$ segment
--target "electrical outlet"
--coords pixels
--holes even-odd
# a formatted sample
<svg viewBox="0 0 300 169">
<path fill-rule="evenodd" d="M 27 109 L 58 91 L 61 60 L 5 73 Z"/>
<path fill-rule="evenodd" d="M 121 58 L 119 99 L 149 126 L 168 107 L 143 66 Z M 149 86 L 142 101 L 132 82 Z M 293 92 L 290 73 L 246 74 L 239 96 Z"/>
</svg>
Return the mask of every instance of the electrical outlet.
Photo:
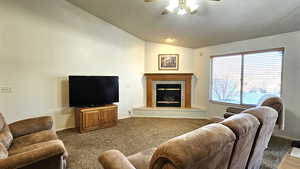
<svg viewBox="0 0 300 169">
<path fill-rule="evenodd" d="M 0 93 L 11 93 L 12 91 L 13 90 L 9 87 L 0 87 Z"/>
</svg>

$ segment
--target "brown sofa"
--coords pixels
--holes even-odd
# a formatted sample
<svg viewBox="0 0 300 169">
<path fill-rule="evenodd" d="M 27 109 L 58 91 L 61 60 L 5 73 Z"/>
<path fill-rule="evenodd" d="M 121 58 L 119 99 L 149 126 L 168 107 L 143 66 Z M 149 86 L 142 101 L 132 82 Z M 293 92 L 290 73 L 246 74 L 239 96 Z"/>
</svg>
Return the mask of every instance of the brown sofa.
<svg viewBox="0 0 300 169">
<path fill-rule="evenodd" d="M 160 145 L 156 148 L 149 149 L 127 157 L 117 150 L 113 150 L 107 151 L 100 155 L 99 160 L 104 169 L 247 169 L 259 169 L 262 159 L 262 155 L 269 141 L 278 115 L 274 109 L 269 107 L 257 107 L 244 111 L 243 113 L 232 116 L 218 123 L 214 123 L 210 124 L 188 133 L 172 139 Z"/>
<path fill-rule="evenodd" d="M 280 130 L 284 130 L 285 126 L 285 111 L 284 104 L 282 98 L 275 96 L 265 95 L 267 96 L 262 97 L 258 103 L 257 106 L 266 106 L 274 108 L 278 113 L 278 118 L 276 122 L 277 125 Z M 231 116 L 242 112 L 248 108 L 234 107 L 227 107 L 225 114 L 224 112 L 224 117 L 227 118 Z"/>
<path fill-rule="evenodd" d="M 18 121 L 14 123 L 7 125 L 7 124 L 2 114 L 0 112 L 0 168 L 3 169 L 62 169 L 66 168 L 66 163 L 67 153 L 63 144 L 62 141 L 58 140 L 56 133 L 52 128 L 53 124 L 51 117 L 41 117 Z"/>
</svg>

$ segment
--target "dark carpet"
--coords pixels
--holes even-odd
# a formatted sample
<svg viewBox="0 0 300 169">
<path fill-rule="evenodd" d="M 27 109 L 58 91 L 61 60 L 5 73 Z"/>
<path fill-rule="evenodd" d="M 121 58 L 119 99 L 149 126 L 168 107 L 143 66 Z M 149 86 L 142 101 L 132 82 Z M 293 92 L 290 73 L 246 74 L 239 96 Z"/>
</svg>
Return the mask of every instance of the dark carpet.
<svg viewBox="0 0 300 169">
<path fill-rule="evenodd" d="M 116 127 L 98 130 L 82 134 L 77 133 L 75 129 L 70 129 L 58 132 L 59 136 L 63 141 L 69 154 L 68 165 L 68 169 L 100 169 L 102 168 L 97 159 L 99 155 L 103 152 L 111 149 L 115 149 L 119 150 L 127 156 L 138 152 L 142 150 L 156 146 L 174 137 L 196 129 L 207 124 L 207 120 L 183 119 L 172 119 L 150 118 L 129 118 L 127 119 L 119 120 Z M 284 155 L 290 148 L 290 141 L 285 140 L 278 138 L 272 138 L 268 149 L 265 154 L 262 169 L 275 169 Z"/>
</svg>

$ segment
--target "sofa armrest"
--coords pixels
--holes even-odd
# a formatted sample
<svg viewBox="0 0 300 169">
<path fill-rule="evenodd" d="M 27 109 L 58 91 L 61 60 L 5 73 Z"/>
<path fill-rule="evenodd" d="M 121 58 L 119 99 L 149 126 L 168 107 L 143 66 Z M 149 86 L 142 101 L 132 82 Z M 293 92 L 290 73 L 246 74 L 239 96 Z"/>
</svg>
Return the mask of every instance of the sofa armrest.
<svg viewBox="0 0 300 169">
<path fill-rule="evenodd" d="M 224 118 L 228 118 L 234 115 L 237 115 L 235 113 L 225 112 L 224 114 Z"/>
<path fill-rule="evenodd" d="M 102 165 L 104 169 L 135 169 L 135 168 L 130 162 L 120 151 L 116 150 L 110 150 L 105 152 L 100 155 L 98 160 Z"/>
<path fill-rule="evenodd" d="M 236 114 L 240 113 L 245 110 L 246 110 L 246 108 L 234 107 L 227 107 L 226 110 L 226 112 Z"/>
<path fill-rule="evenodd" d="M 12 155 L 4 159 L 0 159 L 0 168 L 3 169 L 14 169 L 23 167 L 28 165 L 33 164 L 42 160 L 59 155 L 63 156 L 65 153 L 65 149 L 63 143 L 59 140 L 52 140 L 42 145 L 37 148 L 32 149 L 28 151 Z"/>
<path fill-rule="evenodd" d="M 45 117 L 40 117 L 27 119 L 14 122 L 14 123 L 9 124 L 9 126 L 10 130 L 13 135 L 14 138 L 41 131 L 46 130 L 52 129 L 53 124 L 53 120 L 52 119 L 50 116 L 43 116 Z"/>
</svg>

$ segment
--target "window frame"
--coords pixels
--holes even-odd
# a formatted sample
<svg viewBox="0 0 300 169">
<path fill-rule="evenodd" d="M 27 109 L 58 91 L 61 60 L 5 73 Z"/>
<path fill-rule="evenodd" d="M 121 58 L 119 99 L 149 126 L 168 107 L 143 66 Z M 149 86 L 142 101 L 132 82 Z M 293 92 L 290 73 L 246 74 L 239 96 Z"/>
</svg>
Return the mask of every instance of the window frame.
<svg viewBox="0 0 300 169">
<path fill-rule="evenodd" d="M 234 53 L 221 55 L 216 55 L 210 56 L 210 74 L 209 93 L 209 102 L 225 105 L 236 105 L 246 107 L 253 107 L 257 105 L 251 104 L 243 104 L 243 91 L 244 73 L 244 55 L 251 54 L 263 53 L 270 52 L 274 52 L 278 51 L 282 52 L 281 65 L 281 69 L 280 92 L 280 96 L 282 96 L 283 79 L 284 63 L 285 48 L 283 47 L 279 47 L 281 48 L 276 48 L 259 50 L 243 52 Z M 241 87 L 240 96 L 240 104 L 224 102 L 220 101 L 216 101 L 212 99 L 212 95 L 213 79 L 213 59 L 217 57 L 228 57 L 233 56 L 236 55 L 241 55 L 241 78 L 240 82 Z"/>
</svg>

